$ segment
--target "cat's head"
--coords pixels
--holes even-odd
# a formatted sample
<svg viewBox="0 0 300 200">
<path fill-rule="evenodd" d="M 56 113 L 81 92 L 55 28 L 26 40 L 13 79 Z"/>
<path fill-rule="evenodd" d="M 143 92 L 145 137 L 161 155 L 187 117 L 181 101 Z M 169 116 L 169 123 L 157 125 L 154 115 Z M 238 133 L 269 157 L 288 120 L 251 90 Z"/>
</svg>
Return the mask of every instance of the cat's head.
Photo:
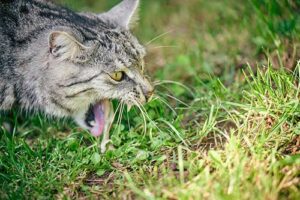
<svg viewBox="0 0 300 200">
<path fill-rule="evenodd" d="M 74 117 L 76 122 L 84 128 L 89 129 L 94 136 L 99 136 L 110 121 L 109 116 L 112 111 L 111 99 L 116 99 L 128 105 L 144 104 L 152 95 L 154 89 L 144 74 L 144 63 L 145 49 L 130 32 L 130 27 L 135 19 L 136 13 L 138 6 L 138 0 L 123 0 L 120 4 L 103 14 L 95 16 L 89 16 L 93 21 L 97 18 L 111 27 L 97 30 L 89 37 L 81 32 L 71 27 L 65 27 L 57 28 L 50 33 L 49 38 L 49 48 L 48 67 L 50 70 L 47 75 L 49 79 L 55 80 L 55 84 L 51 84 L 50 88 L 52 105 L 50 112 L 60 113 Z"/>
</svg>

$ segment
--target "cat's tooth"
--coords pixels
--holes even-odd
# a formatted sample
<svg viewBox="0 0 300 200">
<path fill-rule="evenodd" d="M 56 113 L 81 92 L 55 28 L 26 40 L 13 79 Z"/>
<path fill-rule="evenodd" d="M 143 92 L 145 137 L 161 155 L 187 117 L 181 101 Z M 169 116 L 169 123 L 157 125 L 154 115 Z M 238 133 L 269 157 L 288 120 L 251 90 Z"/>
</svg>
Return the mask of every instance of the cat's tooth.
<svg viewBox="0 0 300 200">
<path fill-rule="evenodd" d="M 105 116 L 107 119 L 108 117 L 110 112 L 111 106 L 110 105 L 110 101 L 106 99 L 106 101 L 105 99 L 103 103 L 105 110 L 104 108 Z"/>
<path fill-rule="evenodd" d="M 127 112 L 129 112 L 131 110 L 132 106 L 133 105 L 127 105 Z"/>
<path fill-rule="evenodd" d="M 96 124 L 96 122 L 94 121 L 92 121 L 88 123 L 90 124 L 90 125 L 94 127 Z"/>
</svg>

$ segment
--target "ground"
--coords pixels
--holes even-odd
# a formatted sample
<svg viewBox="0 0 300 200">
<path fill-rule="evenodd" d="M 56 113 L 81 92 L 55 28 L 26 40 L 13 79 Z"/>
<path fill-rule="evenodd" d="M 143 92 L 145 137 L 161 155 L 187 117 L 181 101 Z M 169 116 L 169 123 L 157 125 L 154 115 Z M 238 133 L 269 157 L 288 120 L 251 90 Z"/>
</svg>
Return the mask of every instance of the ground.
<svg viewBox="0 0 300 200">
<path fill-rule="evenodd" d="M 299 81 L 300 69 L 300 1 L 284 0 L 250 0 L 246 1 L 224 0 L 191 0 L 187 1 L 175 0 L 142 0 L 140 20 L 134 32 L 147 49 L 147 69 L 156 86 L 156 97 L 140 111 L 137 107 L 128 113 L 125 111 L 113 128 L 111 136 L 114 149 L 102 154 L 97 147 L 100 141 L 78 127 L 70 120 L 47 119 L 41 115 L 26 115 L 15 112 L 10 116 L 1 115 L 1 120 L 9 120 L 15 125 L 14 133 L 10 134 L 1 129 L 0 134 L 0 199 L 176 199 L 300 199 L 300 85 Z M 118 2 L 110 0 L 60 0 L 58 2 L 78 11 L 102 12 Z"/>
</svg>

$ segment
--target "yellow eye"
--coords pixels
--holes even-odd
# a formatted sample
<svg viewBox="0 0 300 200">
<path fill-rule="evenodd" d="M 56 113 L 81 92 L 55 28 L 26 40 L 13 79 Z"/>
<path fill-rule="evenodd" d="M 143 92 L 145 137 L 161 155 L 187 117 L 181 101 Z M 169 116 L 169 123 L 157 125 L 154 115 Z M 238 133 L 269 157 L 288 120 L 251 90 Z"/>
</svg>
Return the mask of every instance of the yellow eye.
<svg viewBox="0 0 300 200">
<path fill-rule="evenodd" d="M 119 82 L 123 80 L 125 75 L 123 71 L 117 71 L 119 72 L 114 72 L 110 74 L 110 77 L 114 80 Z"/>
</svg>

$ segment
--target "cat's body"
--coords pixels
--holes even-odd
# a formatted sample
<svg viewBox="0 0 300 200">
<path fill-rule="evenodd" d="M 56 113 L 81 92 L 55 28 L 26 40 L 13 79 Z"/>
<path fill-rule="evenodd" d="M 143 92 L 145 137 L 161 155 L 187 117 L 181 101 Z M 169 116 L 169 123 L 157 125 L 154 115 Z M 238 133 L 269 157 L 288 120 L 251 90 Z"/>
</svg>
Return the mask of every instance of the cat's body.
<svg viewBox="0 0 300 200">
<path fill-rule="evenodd" d="M 0 7 L 0 40 L 1 44 L 0 53 L 0 72 L 1 76 L 0 83 L 0 109 L 9 109 L 15 103 L 27 109 L 42 109 L 44 104 L 56 104 L 50 100 L 47 96 L 52 94 L 43 94 L 47 87 L 48 78 L 53 78 L 43 76 L 43 72 L 47 66 L 44 64 L 47 54 L 48 48 L 41 48 L 48 46 L 48 36 L 50 31 L 60 26 L 72 28 L 77 31 L 85 38 L 95 38 L 102 33 L 104 36 L 104 31 L 109 31 L 110 27 L 97 18 L 91 19 L 72 12 L 68 10 L 49 4 L 45 4 L 34 1 L 12 1 L 12 3 L 2 3 Z"/>
<path fill-rule="evenodd" d="M 34 110 L 41 111 L 49 115 L 73 117 L 83 128 L 87 128 L 95 135 L 100 135 L 104 129 L 109 129 L 107 123 L 103 123 L 103 117 L 108 120 L 112 113 L 110 99 L 117 99 L 128 104 L 144 103 L 154 90 L 146 78 L 144 78 L 142 70 L 143 66 L 144 49 L 130 32 L 129 27 L 138 6 L 138 0 L 125 0 L 108 12 L 99 15 L 91 14 L 78 14 L 66 9 L 47 3 L 35 0 L 10 0 L 0 4 L 0 110 L 9 110 L 14 105 L 26 110 Z"/>
</svg>

